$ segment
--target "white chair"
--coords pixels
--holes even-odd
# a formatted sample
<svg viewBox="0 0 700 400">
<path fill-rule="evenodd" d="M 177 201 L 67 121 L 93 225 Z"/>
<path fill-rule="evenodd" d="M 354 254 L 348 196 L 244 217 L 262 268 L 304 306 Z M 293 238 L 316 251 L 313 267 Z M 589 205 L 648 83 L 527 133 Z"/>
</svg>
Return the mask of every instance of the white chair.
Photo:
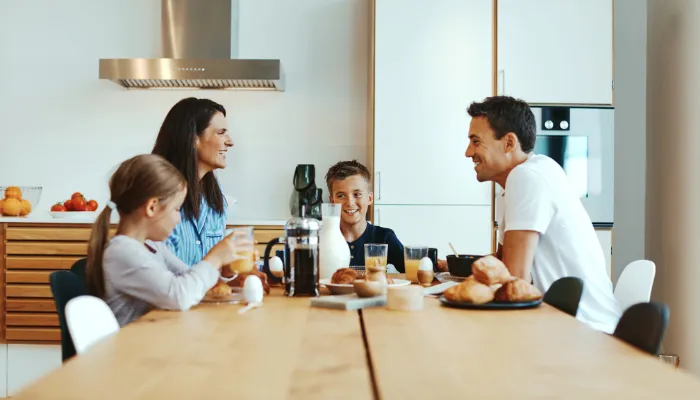
<svg viewBox="0 0 700 400">
<path fill-rule="evenodd" d="M 83 295 L 72 299 L 68 302 L 65 308 L 66 322 L 73 341 L 74 346 L 78 355 L 84 353 L 93 345 L 106 337 L 118 332 L 120 329 L 118 322 L 108 305 L 102 300 L 94 296 Z"/>
<path fill-rule="evenodd" d="M 649 302 L 655 275 L 655 265 L 652 261 L 646 260 L 638 260 L 632 262 L 626 266 L 619 278 L 616 286 L 614 290 L 614 295 L 618 302 L 623 312 L 632 305 L 643 302 Z"/>
</svg>

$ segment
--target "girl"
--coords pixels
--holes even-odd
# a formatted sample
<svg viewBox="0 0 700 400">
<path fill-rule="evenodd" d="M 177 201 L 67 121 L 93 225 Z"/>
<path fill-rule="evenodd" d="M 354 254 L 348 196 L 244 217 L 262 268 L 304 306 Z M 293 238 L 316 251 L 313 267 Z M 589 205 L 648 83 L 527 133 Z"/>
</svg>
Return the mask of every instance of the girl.
<svg viewBox="0 0 700 400">
<path fill-rule="evenodd" d="M 235 246 L 231 237 L 227 237 L 217 243 L 202 260 L 191 268 L 176 257 L 162 241 L 166 240 L 180 220 L 180 208 L 187 194 L 187 183 L 181 174 L 166 160 L 158 156 L 149 154 L 136 156 L 122 163 L 109 181 L 111 198 L 93 226 L 89 244 L 86 274 L 89 293 L 105 300 L 115 314 L 120 326 L 124 326 L 155 308 L 174 310 L 187 310 L 201 301 L 207 291 L 217 283 L 222 265 L 228 264 L 234 260 Z M 116 234 L 108 243 L 110 217 L 114 209 L 119 213 L 119 222 Z"/>
<path fill-rule="evenodd" d="M 181 213 L 182 222 L 178 224 L 166 242 L 175 255 L 188 265 L 197 264 L 216 243 L 223 238 L 226 225 L 226 202 L 219 183 L 214 173 L 215 170 L 225 168 L 228 148 L 234 146 L 228 131 L 226 111 L 222 105 L 210 100 L 191 97 L 182 100 L 173 106 L 166 116 L 162 124 L 152 152 L 165 158 L 184 176 L 187 189 Z"/>
</svg>

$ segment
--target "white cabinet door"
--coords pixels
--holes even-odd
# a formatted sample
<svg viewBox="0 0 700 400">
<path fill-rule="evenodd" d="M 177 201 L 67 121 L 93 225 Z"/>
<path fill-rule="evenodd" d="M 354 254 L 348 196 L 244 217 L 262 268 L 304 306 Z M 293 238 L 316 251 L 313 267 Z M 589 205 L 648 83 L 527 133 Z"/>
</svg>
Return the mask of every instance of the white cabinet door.
<svg viewBox="0 0 700 400">
<path fill-rule="evenodd" d="M 466 111 L 470 103 L 492 95 L 492 0 L 376 0 L 375 41 L 375 117 L 374 127 L 375 203 L 380 204 L 447 204 L 490 205 L 490 184 L 476 182 L 473 163 L 464 156 L 468 143 L 468 130 L 470 119 Z"/>
<path fill-rule="evenodd" d="M 375 207 L 375 224 L 392 229 L 404 245 L 423 245 L 437 248 L 439 259 L 445 259 L 446 254 L 452 254 L 448 242 L 452 243 L 458 252 L 465 254 L 483 255 L 491 253 L 491 206 L 415 206 L 387 205 Z"/>
<path fill-rule="evenodd" d="M 612 0 L 498 0 L 498 80 L 499 94 L 505 94 L 520 98 L 530 103 L 612 104 L 613 58 L 613 9 Z"/>
<path fill-rule="evenodd" d="M 8 385 L 7 389 L 9 397 L 15 395 L 24 387 L 31 384 L 40 378 L 58 368 L 62 365 L 61 349 L 59 345 L 33 345 L 9 344 L 7 356 L 7 381 Z"/>
<path fill-rule="evenodd" d="M 611 261 L 612 249 L 612 231 L 609 229 L 596 229 L 595 231 L 604 253 L 606 264 L 607 269 L 609 276 L 612 281 L 612 265 Z"/>
<path fill-rule="evenodd" d="M 7 380 L 8 374 L 7 375 L 8 368 L 7 370 L 8 354 L 8 344 L 0 344 L 0 398 L 4 398 L 8 396 L 7 385 Z"/>
</svg>

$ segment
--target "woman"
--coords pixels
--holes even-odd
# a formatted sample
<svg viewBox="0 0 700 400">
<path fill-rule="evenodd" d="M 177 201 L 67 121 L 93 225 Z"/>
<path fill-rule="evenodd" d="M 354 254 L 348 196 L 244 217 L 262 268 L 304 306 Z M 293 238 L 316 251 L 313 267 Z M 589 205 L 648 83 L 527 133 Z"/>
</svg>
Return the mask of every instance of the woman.
<svg viewBox="0 0 700 400">
<path fill-rule="evenodd" d="M 177 226 L 166 242 L 174 254 L 187 265 L 194 265 L 201 261 L 210 249 L 224 237 L 226 222 L 226 211 L 227 205 L 220 185 L 214 173 L 215 170 L 225 168 L 228 148 L 234 146 L 228 131 L 226 111 L 222 105 L 207 99 L 199 99 L 191 97 L 181 100 L 171 108 L 162 124 L 152 153 L 162 156 L 178 169 L 187 181 L 187 193 L 181 209 L 182 222 Z"/>
</svg>

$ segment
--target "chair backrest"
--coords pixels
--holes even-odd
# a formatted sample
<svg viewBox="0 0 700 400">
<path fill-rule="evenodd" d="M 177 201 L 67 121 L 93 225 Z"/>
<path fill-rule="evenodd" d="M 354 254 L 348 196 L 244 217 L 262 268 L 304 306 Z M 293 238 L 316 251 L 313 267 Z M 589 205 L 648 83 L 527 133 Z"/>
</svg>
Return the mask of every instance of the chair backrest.
<svg viewBox="0 0 700 400">
<path fill-rule="evenodd" d="M 80 278 L 82 282 L 84 282 L 87 288 L 86 277 L 86 272 L 87 258 L 82 258 L 78 260 L 71 266 L 70 271 Z"/>
<path fill-rule="evenodd" d="M 617 325 L 613 335 L 618 338 L 652 355 L 657 355 L 667 327 L 670 313 L 668 309 L 664 304 L 656 302 L 636 303 L 625 310 Z"/>
<path fill-rule="evenodd" d="M 652 261 L 646 260 L 637 260 L 627 265 L 618 279 L 614 292 L 615 297 L 623 311 L 636 303 L 649 302 L 655 276 L 655 265 Z"/>
<path fill-rule="evenodd" d="M 553 283 L 544 295 L 543 301 L 548 304 L 572 316 L 576 316 L 583 291 L 584 285 L 583 281 L 579 278 L 575 277 L 565 277 L 559 279 Z"/>
<path fill-rule="evenodd" d="M 79 277 L 67 270 L 53 271 L 49 276 L 50 285 L 59 319 L 59 323 L 61 334 L 61 342 L 62 360 L 65 361 L 74 356 L 76 352 L 71 335 L 68 329 L 66 320 L 65 309 L 68 302 L 74 298 L 87 294 L 84 284 Z"/>
<path fill-rule="evenodd" d="M 109 336 L 119 331 L 120 327 L 113 313 L 107 304 L 102 300 L 96 297 L 86 295 L 77 297 L 69 301 L 66 307 L 66 321 L 77 353 L 81 354 L 88 350 L 92 345 Z"/>
</svg>

